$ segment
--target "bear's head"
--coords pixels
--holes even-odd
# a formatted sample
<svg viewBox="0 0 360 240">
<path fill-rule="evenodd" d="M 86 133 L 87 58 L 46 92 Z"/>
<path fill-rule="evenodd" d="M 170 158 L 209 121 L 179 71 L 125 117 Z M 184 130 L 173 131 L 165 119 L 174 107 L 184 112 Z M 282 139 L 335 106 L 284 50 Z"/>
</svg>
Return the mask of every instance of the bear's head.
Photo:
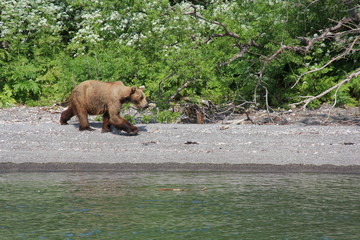
<svg viewBox="0 0 360 240">
<path fill-rule="evenodd" d="M 146 87 L 142 86 L 137 89 L 136 87 L 132 87 L 131 89 L 130 102 L 134 104 L 136 108 L 145 109 L 149 107 L 149 105 L 147 102 L 146 97 L 143 91 L 145 88 Z"/>
</svg>

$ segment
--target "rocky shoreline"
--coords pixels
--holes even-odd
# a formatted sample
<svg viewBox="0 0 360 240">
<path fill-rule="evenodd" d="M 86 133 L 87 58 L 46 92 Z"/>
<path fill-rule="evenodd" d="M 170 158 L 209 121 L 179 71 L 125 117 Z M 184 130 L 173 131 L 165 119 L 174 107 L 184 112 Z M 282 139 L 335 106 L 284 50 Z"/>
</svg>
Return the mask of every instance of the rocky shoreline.
<svg viewBox="0 0 360 240">
<path fill-rule="evenodd" d="M 96 130 L 79 132 L 76 118 L 72 119 L 66 127 L 58 123 L 62 108 L 58 107 L 15 107 L 0 110 L 0 172 L 87 171 L 222 171 L 249 172 L 311 172 L 360 174 L 360 133 L 358 109 L 346 110 L 346 114 L 342 114 L 343 109 L 337 109 L 335 115 L 323 115 L 319 111 L 316 115 L 283 113 L 282 118 L 288 118 L 285 124 L 277 123 L 276 119 L 267 123 L 259 122 L 270 115 L 264 116 L 259 113 L 249 115 L 252 121 L 247 120 L 247 116 L 228 116 L 215 124 L 137 124 L 140 130 L 139 136 L 129 136 L 115 129 L 112 133 L 101 133 L 101 123 L 91 119 L 91 126 Z M 258 124 L 249 124 L 256 121 Z"/>
<path fill-rule="evenodd" d="M 304 111 L 300 109 L 290 110 L 274 111 L 270 113 L 264 110 L 248 110 L 242 113 L 234 112 L 227 112 L 226 114 L 216 113 L 215 111 L 216 118 L 212 116 L 210 123 L 223 124 L 235 124 L 272 125 L 289 125 L 293 124 L 300 125 L 338 126 L 360 126 L 360 107 L 336 108 L 324 103 L 319 109 L 313 110 L 308 110 Z M 20 106 L 8 108 L 0 108 L 0 123 L 22 122 L 33 123 L 40 123 L 49 122 L 58 123 L 60 114 L 66 108 L 58 105 L 46 107 L 32 107 Z M 140 118 L 142 116 L 135 110 L 130 108 L 130 109 L 123 111 L 123 115 L 126 114 Z M 143 114 L 148 115 L 152 114 L 149 110 L 142 113 Z M 88 116 L 91 120 L 95 121 L 96 116 Z M 202 107 L 202 111 L 206 113 L 206 109 Z M 71 121 L 76 122 L 76 116 Z"/>
</svg>

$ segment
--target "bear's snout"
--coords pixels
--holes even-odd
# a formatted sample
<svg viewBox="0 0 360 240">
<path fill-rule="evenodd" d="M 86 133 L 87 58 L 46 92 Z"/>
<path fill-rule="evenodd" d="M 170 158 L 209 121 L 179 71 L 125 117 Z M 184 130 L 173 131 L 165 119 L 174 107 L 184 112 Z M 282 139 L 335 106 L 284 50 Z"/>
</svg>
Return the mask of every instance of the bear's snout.
<svg viewBox="0 0 360 240">
<path fill-rule="evenodd" d="M 149 105 L 147 102 L 146 104 L 142 104 L 141 103 L 140 108 L 145 109 L 146 109 L 150 106 Z"/>
</svg>

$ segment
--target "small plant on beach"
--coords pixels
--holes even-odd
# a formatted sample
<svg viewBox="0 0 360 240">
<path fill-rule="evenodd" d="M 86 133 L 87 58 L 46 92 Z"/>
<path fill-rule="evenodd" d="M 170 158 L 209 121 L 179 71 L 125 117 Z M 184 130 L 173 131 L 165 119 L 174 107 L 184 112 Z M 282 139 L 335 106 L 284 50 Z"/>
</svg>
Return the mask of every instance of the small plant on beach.
<svg viewBox="0 0 360 240">
<path fill-rule="evenodd" d="M 135 116 L 134 116 L 127 114 L 125 116 L 124 114 L 124 119 L 125 119 L 131 123 L 134 124 L 136 123 L 136 119 Z"/>
<path fill-rule="evenodd" d="M 157 121 L 161 123 L 175 123 L 179 121 L 180 113 L 167 110 L 164 111 L 160 112 L 159 112 L 156 118 Z"/>
<path fill-rule="evenodd" d="M 144 115 L 141 120 L 143 123 L 148 124 L 153 120 L 153 116 L 149 115 Z"/>
<path fill-rule="evenodd" d="M 102 115 L 97 115 L 94 119 L 94 121 L 98 121 L 101 122 L 102 120 L 103 115 L 101 114 Z"/>
</svg>

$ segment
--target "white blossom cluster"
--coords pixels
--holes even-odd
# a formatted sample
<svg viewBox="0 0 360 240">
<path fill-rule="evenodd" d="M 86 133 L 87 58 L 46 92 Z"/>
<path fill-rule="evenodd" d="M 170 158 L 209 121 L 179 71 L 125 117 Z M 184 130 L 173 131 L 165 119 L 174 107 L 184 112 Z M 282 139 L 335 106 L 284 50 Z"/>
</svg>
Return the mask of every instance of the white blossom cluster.
<svg viewBox="0 0 360 240">
<path fill-rule="evenodd" d="M 0 38 L 22 38 L 25 42 L 28 37 L 43 33 L 58 36 L 65 32 L 70 36 L 68 48 L 74 52 L 74 56 L 84 53 L 87 46 L 94 46 L 109 40 L 117 42 L 122 45 L 132 46 L 141 44 L 141 41 L 153 37 L 164 40 L 170 35 L 177 36 L 181 35 L 191 36 L 193 41 L 204 41 L 210 34 L 223 31 L 222 27 L 212 22 L 218 19 L 230 21 L 238 20 L 239 24 L 235 27 L 245 30 L 250 27 L 240 20 L 246 16 L 239 16 L 236 11 L 239 1 L 212 1 L 212 11 L 207 11 L 202 5 L 192 5 L 187 0 L 170 7 L 168 1 L 152 0 L 142 3 L 140 7 L 131 4 L 121 3 L 123 7 L 117 9 L 109 4 L 104 4 L 105 0 L 97 0 L 85 1 L 81 4 L 73 5 L 72 1 L 66 2 L 54 0 L 1 0 L 0 5 L 1 12 L 0 25 Z M 163 51 L 177 50 L 182 43 L 177 43 L 176 38 L 163 47 Z M 194 10 L 208 21 L 188 14 Z M 67 29 L 70 23 L 72 29 Z M 208 14 L 203 16 L 204 12 Z"/>
<path fill-rule="evenodd" d="M 17 38 L 19 33 L 25 35 L 24 38 L 41 32 L 48 32 L 51 34 L 55 34 L 61 30 L 63 23 L 60 19 L 66 17 L 62 14 L 64 11 L 64 6 L 57 4 L 55 0 L 2 0 L 0 3 L 1 14 L 0 23 L 0 37 L 5 38 L 10 37 Z"/>
<path fill-rule="evenodd" d="M 86 43 L 94 44 L 103 40 L 103 38 L 97 33 L 93 27 L 94 26 L 100 26 L 103 24 L 104 20 L 100 12 L 100 10 L 96 10 L 93 12 L 85 12 L 79 16 L 76 17 L 81 19 L 80 20 L 77 25 L 78 29 L 71 41 L 71 42 L 76 44 L 77 45 L 81 44 Z M 79 46 L 78 50 L 85 50 L 84 46 Z"/>
<path fill-rule="evenodd" d="M 2 0 L 0 3 L 1 14 L 0 23 L 0 38 L 22 38 L 25 40 L 32 36 L 43 33 L 58 36 L 62 31 L 67 31 L 66 26 L 66 21 L 71 21 L 70 16 L 73 16 L 74 20 L 75 30 L 71 28 L 70 37 L 71 49 L 81 52 L 84 50 L 84 45 L 91 44 L 96 44 L 108 39 L 118 39 L 118 42 L 125 45 L 139 44 L 140 40 L 145 39 L 154 34 L 160 35 L 178 31 L 193 31 L 204 24 L 208 25 L 210 24 L 200 21 L 196 21 L 190 16 L 183 15 L 181 13 L 192 9 L 188 2 L 183 2 L 175 6 L 179 14 L 164 14 L 170 9 L 168 4 L 158 0 L 148 1 L 145 3 L 143 9 L 135 9 L 130 5 L 122 9 L 108 9 L 104 8 L 101 0 L 92 0 L 80 10 L 72 6 L 70 1 L 66 7 L 65 2 L 53 0 Z M 196 6 L 198 11 L 204 10 L 202 6 Z"/>
</svg>

